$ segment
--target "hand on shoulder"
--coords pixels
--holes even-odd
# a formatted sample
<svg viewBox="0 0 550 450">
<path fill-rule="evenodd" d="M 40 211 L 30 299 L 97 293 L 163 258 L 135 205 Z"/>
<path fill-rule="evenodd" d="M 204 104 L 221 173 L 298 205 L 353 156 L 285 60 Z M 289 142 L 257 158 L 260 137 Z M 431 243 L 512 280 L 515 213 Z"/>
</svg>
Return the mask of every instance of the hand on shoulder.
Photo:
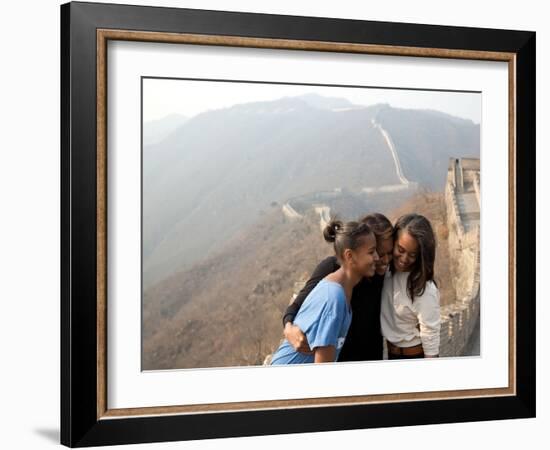
<svg viewBox="0 0 550 450">
<path fill-rule="evenodd" d="M 301 353 L 310 354 L 312 353 L 306 336 L 299 327 L 293 324 L 294 323 L 287 322 L 284 329 L 284 335 L 287 340 L 293 347 L 297 351 Z"/>
</svg>

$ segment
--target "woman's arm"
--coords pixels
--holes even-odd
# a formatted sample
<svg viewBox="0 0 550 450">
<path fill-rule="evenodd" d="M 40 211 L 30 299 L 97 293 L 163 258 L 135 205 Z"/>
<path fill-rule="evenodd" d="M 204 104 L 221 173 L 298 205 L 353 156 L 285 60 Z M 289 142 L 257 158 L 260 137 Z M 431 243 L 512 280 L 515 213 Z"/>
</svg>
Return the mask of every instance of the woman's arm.
<svg viewBox="0 0 550 450">
<path fill-rule="evenodd" d="M 315 291 L 312 295 L 311 302 L 307 306 L 307 314 L 300 318 L 299 324 L 303 323 L 307 330 L 309 343 L 314 352 L 314 363 L 331 362 L 335 362 L 339 348 L 343 345 L 347 334 L 351 317 L 343 289 L 329 284 L 326 289 Z"/>
<path fill-rule="evenodd" d="M 284 330 L 284 336 L 287 341 L 292 345 L 295 350 L 301 353 L 311 354 L 312 353 L 306 336 L 299 327 L 291 322 L 286 322 Z"/>
<path fill-rule="evenodd" d="M 424 294 L 420 297 L 416 299 L 419 324 L 421 341 L 424 350 L 425 358 L 433 358 L 439 356 L 440 337 L 440 303 L 439 290 L 433 284 L 426 287 Z"/>
<path fill-rule="evenodd" d="M 333 272 L 339 268 L 335 257 L 329 257 L 320 262 L 305 285 L 296 297 L 291 305 L 287 308 L 283 317 L 284 331 L 284 337 L 293 347 L 296 351 L 309 354 L 311 350 L 306 336 L 300 328 L 292 323 L 305 299 L 318 283 L 327 275 Z"/>
<path fill-rule="evenodd" d="M 287 308 L 283 317 L 283 327 L 289 322 L 292 323 L 301 306 L 308 295 L 321 280 L 331 273 L 335 272 L 339 267 L 336 258 L 332 256 L 333 257 L 328 257 L 321 261 L 315 269 L 309 279 L 293 301 Z"/>
<path fill-rule="evenodd" d="M 316 347 L 314 350 L 314 363 L 334 362 L 336 358 L 336 348 L 333 346 L 324 346 L 322 347 Z"/>
</svg>

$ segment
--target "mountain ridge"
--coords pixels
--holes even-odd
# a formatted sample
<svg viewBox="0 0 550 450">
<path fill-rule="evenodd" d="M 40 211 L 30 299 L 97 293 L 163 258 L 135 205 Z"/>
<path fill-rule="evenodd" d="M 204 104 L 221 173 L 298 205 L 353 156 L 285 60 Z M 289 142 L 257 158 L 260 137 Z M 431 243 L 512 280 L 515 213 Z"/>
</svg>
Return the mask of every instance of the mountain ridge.
<svg viewBox="0 0 550 450">
<path fill-rule="evenodd" d="M 390 132 L 407 179 L 435 191 L 444 182 L 449 154 L 461 156 L 467 147 L 479 152 L 479 126 L 438 116 L 434 126 L 434 114 L 393 108 L 385 103 L 360 108 L 346 100 L 312 95 L 306 95 L 265 102 L 254 102 L 206 112 L 190 118 L 152 151 L 144 152 L 143 169 L 143 236 L 144 282 L 148 285 L 214 251 L 241 228 L 250 225 L 275 202 L 281 204 L 288 199 L 307 193 L 345 188 L 352 192 L 360 192 L 366 188 L 400 184 L 392 157 L 383 135 L 370 122 L 375 119 Z M 405 126 L 407 132 L 399 131 L 403 121 L 414 121 L 415 127 Z M 334 112 L 333 107 L 350 108 Z"/>
</svg>

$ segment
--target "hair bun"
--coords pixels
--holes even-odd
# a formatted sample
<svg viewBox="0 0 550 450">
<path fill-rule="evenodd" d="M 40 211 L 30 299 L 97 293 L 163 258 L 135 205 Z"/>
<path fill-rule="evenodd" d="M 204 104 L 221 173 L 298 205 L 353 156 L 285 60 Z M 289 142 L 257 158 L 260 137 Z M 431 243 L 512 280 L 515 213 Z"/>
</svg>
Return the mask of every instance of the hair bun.
<svg viewBox="0 0 550 450">
<path fill-rule="evenodd" d="M 327 225 L 323 231 L 323 235 L 325 240 L 328 242 L 335 242 L 337 233 L 342 230 L 343 225 L 341 221 L 335 220 L 331 220 Z"/>
</svg>

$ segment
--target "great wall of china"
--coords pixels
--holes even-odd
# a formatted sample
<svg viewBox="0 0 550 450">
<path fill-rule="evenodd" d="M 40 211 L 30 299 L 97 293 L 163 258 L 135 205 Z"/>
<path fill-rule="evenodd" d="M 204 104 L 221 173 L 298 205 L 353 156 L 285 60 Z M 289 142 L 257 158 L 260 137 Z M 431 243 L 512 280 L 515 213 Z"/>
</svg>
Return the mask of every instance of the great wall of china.
<svg viewBox="0 0 550 450">
<path fill-rule="evenodd" d="M 445 191 L 446 217 L 448 236 L 449 253 L 451 257 L 451 275 L 457 301 L 441 308 L 440 356 L 444 357 L 480 354 L 480 183 L 480 160 L 476 158 L 451 158 L 449 162 Z M 414 191 L 418 189 L 417 183 L 409 181 L 404 175 L 395 146 L 389 133 L 373 118 L 370 125 L 380 131 L 392 156 L 396 173 L 399 183 L 385 186 L 363 188 L 361 193 L 368 195 L 383 192 L 398 192 L 404 190 Z M 338 188 L 333 191 L 302 196 L 283 205 L 282 212 L 290 220 L 299 220 L 304 216 L 295 209 L 292 203 L 307 203 L 314 208 L 320 219 L 319 224 L 322 230 L 330 219 L 330 209 L 323 200 L 340 194 L 342 189 Z M 304 285 L 305 279 L 294 283 L 293 299 Z"/>
<path fill-rule="evenodd" d="M 398 183 L 374 187 L 370 186 L 361 188 L 360 194 L 367 196 L 375 194 L 403 192 L 416 192 L 418 189 L 418 183 L 409 181 L 404 175 L 400 160 L 391 136 L 375 119 L 371 119 L 371 126 L 375 129 L 379 131 L 386 144 L 387 149 L 392 158 Z M 320 218 L 320 228 L 323 229 L 330 219 L 330 208 L 325 202 L 330 199 L 342 194 L 341 188 L 336 188 L 332 191 L 318 192 L 307 195 L 303 195 L 289 200 L 282 206 L 282 211 L 285 217 L 290 220 L 298 220 L 302 218 L 303 214 L 299 212 L 300 208 L 296 206 L 296 204 L 305 202 L 309 207 L 313 207 Z"/>
<path fill-rule="evenodd" d="M 455 303 L 441 308 L 441 325 L 440 356 L 457 356 L 467 354 L 472 340 L 477 341 L 479 346 L 480 284 L 480 160 L 467 158 L 457 159 L 452 158 L 449 164 L 445 195 L 447 214 L 447 224 L 449 232 L 449 250 L 451 257 L 451 272 L 457 299 Z"/>
<path fill-rule="evenodd" d="M 451 273 L 457 301 L 441 308 L 440 357 L 447 357 L 479 354 L 480 276 L 480 164 L 479 159 L 467 158 L 458 159 L 450 158 L 445 190 L 446 220 L 449 233 L 448 242 L 451 259 Z M 330 219 L 330 208 L 319 203 L 312 205 L 319 216 L 321 229 Z M 288 203 L 283 206 L 283 214 L 293 220 L 303 217 Z M 294 285 L 293 299 L 304 285 L 306 281 L 297 281 Z M 269 354 L 265 362 L 270 360 Z"/>
</svg>

